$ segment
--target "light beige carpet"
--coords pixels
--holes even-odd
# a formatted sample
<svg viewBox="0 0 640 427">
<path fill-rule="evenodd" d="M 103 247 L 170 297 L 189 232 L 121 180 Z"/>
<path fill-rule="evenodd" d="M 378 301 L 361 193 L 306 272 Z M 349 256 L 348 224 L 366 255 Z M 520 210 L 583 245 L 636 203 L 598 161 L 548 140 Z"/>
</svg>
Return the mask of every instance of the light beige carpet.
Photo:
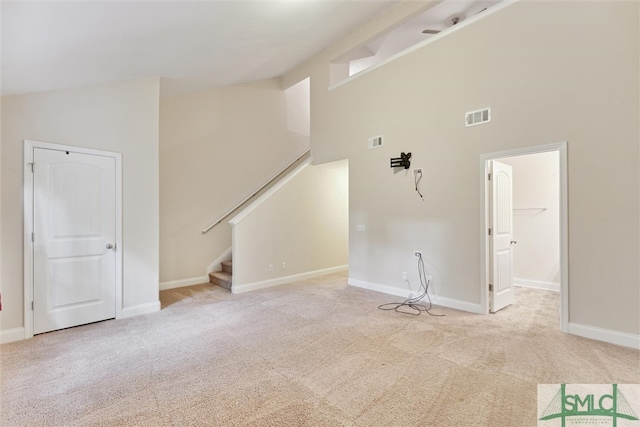
<svg viewBox="0 0 640 427">
<path fill-rule="evenodd" d="M 119 321 L 110 321 L 44 334 L 27 341 L 1 345 L 1 426 L 26 425 L 235 426 L 536 426 L 537 383 L 640 383 L 640 351 L 633 350 L 560 333 L 557 326 L 557 293 L 520 290 L 517 303 L 495 315 L 481 316 L 438 307 L 433 310 L 447 317 L 434 317 L 424 314 L 414 317 L 376 309 L 378 305 L 398 298 L 347 286 L 345 273 L 235 296 L 224 289 L 206 284 L 161 292 L 163 310 L 158 313 Z"/>
</svg>

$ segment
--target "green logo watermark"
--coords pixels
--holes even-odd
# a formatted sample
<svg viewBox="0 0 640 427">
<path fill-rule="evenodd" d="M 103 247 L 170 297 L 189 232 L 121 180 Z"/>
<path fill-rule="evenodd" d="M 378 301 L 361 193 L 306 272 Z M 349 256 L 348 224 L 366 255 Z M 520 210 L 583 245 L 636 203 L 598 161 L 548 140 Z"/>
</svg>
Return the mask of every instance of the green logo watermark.
<svg viewBox="0 0 640 427">
<path fill-rule="evenodd" d="M 640 409 L 640 385 L 628 384 L 624 385 L 612 384 L 605 385 L 599 384 L 539 384 L 538 389 L 538 426 L 549 427 L 556 426 L 579 425 L 600 426 L 611 425 L 615 427 L 640 426 L 640 420 L 636 414 Z M 623 393 L 622 388 L 630 396 L 629 400 Z"/>
</svg>

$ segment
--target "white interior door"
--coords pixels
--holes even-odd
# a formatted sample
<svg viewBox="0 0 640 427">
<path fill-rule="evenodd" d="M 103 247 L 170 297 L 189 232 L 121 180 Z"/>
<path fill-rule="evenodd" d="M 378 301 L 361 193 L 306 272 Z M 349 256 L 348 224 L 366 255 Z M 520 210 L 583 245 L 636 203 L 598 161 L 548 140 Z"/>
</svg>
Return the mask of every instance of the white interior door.
<svg viewBox="0 0 640 427">
<path fill-rule="evenodd" d="M 34 148 L 33 198 L 34 242 L 33 286 L 34 306 L 33 330 L 34 334 L 90 323 L 115 317 L 116 297 L 116 163 L 113 157 L 78 153 L 48 149 Z"/>
<path fill-rule="evenodd" d="M 490 311 L 495 312 L 513 303 L 513 253 L 512 249 L 513 239 L 513 216 L 512 199 L 513 195 L 512 178 L 512 167 L 494 160 L 490 164 L 491 179 L 490 184 L 490 225 L 491 233 L 489 237 L 489 248 L 490 260 L 489 264 L 490 304 Z"/>
</svg>

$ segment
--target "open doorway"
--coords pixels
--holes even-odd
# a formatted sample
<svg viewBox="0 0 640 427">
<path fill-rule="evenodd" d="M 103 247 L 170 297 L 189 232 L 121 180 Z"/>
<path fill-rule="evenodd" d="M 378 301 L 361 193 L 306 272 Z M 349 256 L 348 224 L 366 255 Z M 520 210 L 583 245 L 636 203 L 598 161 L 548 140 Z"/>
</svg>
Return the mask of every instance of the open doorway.
<svg viewBox="0 0 640 427">
<path fill-rule="evenodd" d="M 566 188 L 566 143 L 561 143 L 483 155 L 481 159 L 481 168 L 483 175 L 482 196 L 484 217 L 482 223 L 484 260 L 483 265 L 482 303 L 487 313 L 496 311 L 509 304 L 503 304 L 494 311 L 494 302 L 505 298 L 498 293 L 510 286 L 509 292 L 522 297 L 538 289 L 559 293 L 555 310 L 559 309 L 560 329 L 566 332 L 568 323 L 568 298 Z M 490 175 L 497 165 L 506 166 L 509 171 L 510 200 L 505 204 L 511 224 L 508 231 L 509 250 L 500 251 L 499 244 L 501 225 L 495 223 L 496 202 L 501 196 L 496 193 L 496 183 Z M 506 280 L 508 284 L 496 287 L 495 283 Z M 500 194 L 504 193 L 505 184 L 501 183 Z M 497 259 L 508 256 L 508 261 Z M 555 309 L 550 305 L 547 310 Z"/>
<path fill-rule="evenodd" d="M 513 278 L 515 286 L 519 286 L 551 290 L 559 292 L 560 274 L 559 210 L 560 206 L 559 193 L 559 155 L 557 151 L 531 154 L 502 158 L 498 161 L 512 166 L 513 180 L 513 227 L 514 253 Z"/>
</svg>

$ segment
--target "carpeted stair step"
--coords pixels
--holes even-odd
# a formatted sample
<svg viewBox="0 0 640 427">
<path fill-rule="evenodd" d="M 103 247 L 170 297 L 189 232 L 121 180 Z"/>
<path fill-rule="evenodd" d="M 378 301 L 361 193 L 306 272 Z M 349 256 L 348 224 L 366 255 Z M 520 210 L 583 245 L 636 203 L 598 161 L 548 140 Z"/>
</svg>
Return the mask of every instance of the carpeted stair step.
<svg viewBox="0 0 640 427">
<path fill-rule="evenodd" d="M 232 265 L 232 261 L 225 261 L 221 263 L 222 269 L 222 271 L 232 274 L 233 272 Z"/>
<path fill-rule="evenodd" d="M 225 271 L 220 271 L 216 272 L 209 273 L 210 283 L 220 286 L 226 289 L 231 290 L 232 282 L 232 275 Z"/>
</svg>

